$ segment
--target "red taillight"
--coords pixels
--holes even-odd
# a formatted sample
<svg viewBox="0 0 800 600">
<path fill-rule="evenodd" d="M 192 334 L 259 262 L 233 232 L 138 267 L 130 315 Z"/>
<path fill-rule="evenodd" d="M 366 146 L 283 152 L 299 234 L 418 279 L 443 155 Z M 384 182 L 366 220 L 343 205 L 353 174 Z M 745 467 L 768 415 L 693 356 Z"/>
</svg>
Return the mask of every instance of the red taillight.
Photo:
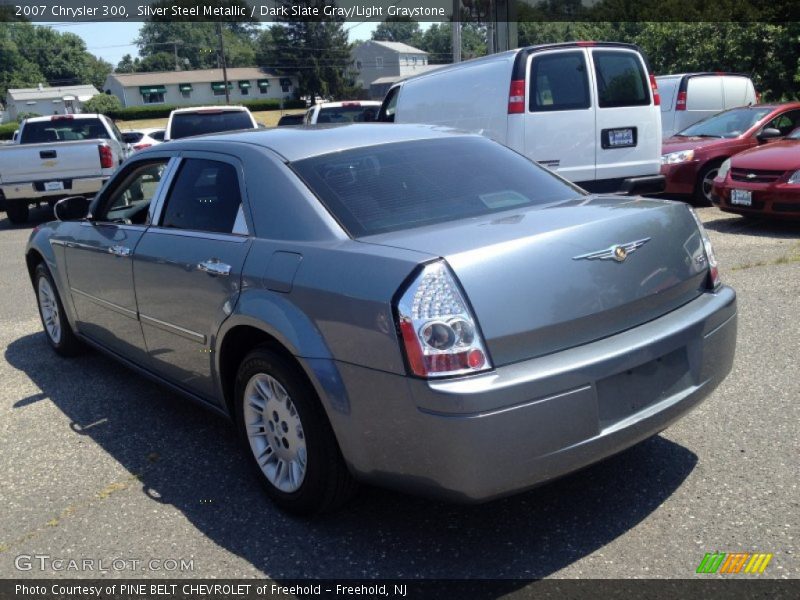
<svg viewBox="0 0 800 600">
<path fill-rule="evenodd" d="M 510 87 L 508 109 L 508 114 L 524 114 L 525 110 L 525 80 L 512 80 Z"/>
<path fill-rule="evenodd" d="M 358 102 L 343 102 L 341 106 L 344 107 L 360 107 L 362 103 Z"/>
<path fill-rule="evenodd" d="M 107 145 L 103 144 L 98 146 L 99 151 L 100 163 L 101 168 L 114 168 L 114 159 L 112 149 Z"/>
<path fill-rule="evenodd" d="M 51 117 L 50 120 L 51 121 L 67 120 L 71 120 L 75 117 L 74 116 L 70 114 L 66 115 L 56 115 Z"/>
<path fill-rule="evenodd" d="M 140 150 L 151 147 L 153 145 L 149 143 L 144 143 L 142 144 L 138 144 L 133 146 L 134 151 L 135 150 Z"/>
<path fill-rule="evenodd" d="M 597 45 L 597 42 L 593 41 L 580 41 L 576 43 L 577 46 L 582 47 L 592 47 Z"/>
<path fill-rule="evenodd" d="M 676 111 L 685 111 L 687 104 L 687 95 L 686 91 L 680 91 L 677 96 L 676 105 Z"/>
<path fill-rule="evenodd" d="M 654 74 L 650 72 L 649 78 L 652 92 L 653 96 L 654 106 L 660 106 L 661 103 L 660 98 L 660 94 L 658 88 L 657 82 Z"/>
</svg>

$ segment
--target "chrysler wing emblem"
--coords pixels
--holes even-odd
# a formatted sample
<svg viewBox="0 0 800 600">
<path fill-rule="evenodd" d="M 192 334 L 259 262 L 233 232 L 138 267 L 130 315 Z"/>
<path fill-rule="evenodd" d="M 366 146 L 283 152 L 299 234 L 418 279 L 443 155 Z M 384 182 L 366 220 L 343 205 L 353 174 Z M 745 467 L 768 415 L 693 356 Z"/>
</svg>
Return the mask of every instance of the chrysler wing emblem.
<svg viewBox="0 0 800 600">
<path fill-rule="evenodd" d="M 613 260 L 617 262 L 622 262 L 633 252 L 648 242 L 651 238 L 642 239 L 626 243 L 614 245 L 606 249 L 577 256 L 573 257 L 573 260 L 585 259 L 592 260 L 596 259 L 605 260 Z"/>
</svg>

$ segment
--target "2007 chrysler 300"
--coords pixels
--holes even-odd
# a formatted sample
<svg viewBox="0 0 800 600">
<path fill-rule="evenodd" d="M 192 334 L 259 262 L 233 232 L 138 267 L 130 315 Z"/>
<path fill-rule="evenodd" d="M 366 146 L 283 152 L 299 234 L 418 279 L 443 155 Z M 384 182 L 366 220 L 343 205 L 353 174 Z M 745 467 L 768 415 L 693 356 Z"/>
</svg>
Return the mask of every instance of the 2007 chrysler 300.
<svg viewBox="0 0 800 600">
<path fill-rule="evenodd" d="M 526 488 L 597 461 L 661 431 L 704 399 L 731 370 L 736 338 L 735 292 L 720 283 L 710 241 L 693 211 L 683 204 L 649 199 L 590 195 L 492 140 L 419 126 L 351 125 L 343 127 L 232 133 L 177 141 L 143 151 L 125 163 L 89 206 L 83 198 L 67 198 L 56 207 L 60 221 L 39 226 L 31 236 L 26 257 L 47 339 L 58 354 L 74 354 L 86 342 L 235 419 L 249 458 L 271 497 L 283 508 L 306 513 L 332 508 L 348 498 L 358 480 L 465 501 L 486 500 Z"/>
</svg>

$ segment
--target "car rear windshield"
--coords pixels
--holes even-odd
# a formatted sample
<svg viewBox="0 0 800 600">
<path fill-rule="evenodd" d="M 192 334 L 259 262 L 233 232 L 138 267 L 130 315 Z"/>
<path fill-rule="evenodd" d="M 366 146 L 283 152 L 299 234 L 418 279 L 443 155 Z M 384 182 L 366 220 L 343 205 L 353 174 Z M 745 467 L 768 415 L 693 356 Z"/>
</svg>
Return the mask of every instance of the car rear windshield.
<svg viewBox="0 0 800 600">
<path fill-rule="evenodd" d="M 362 106 L 329 107 L 320 109 L 317 119 L 317 124 L 328 123 L 338 123 L 367 122 L 375 120 L 379 107 L 367 106 Z"/>
<path fill-rule="evenodd" d="M 693 137 L 697 136 L 704 137 L 735 138 L 739 136 L 752 127 L 760 120 L 772 111 L 768 108 L 737 108 L 712 116 L 689 127 L 676 134 L 680 136 Z"/>
<path fill-rule="evenodd" d="M 496 213 L 509 210 L 552 204 L 584 195 L 582 190 L 562 180 L 512 150 L 481 137 L 467 136 L 386 144 L 323 155 L 294 162 L 292 167 L 352 237 L 357 237 Z"/>
<path fill-rule="evenodd" d="M 244 111 L 223 111 L 186 112 L 173 114 L 170 139 L 175 139 L 211 133 L 254 128 L 250 115 Z"/>
<path fill-rule="evenodd" d="M 593 56 L 598 87 L 599 107 L 616 107 L 649 105 L 651 101 L 648 81 L 638 54 L 631 52 L 595 50 Z"/>
<path fill-rule="evenodd" d="M 58 118 L 48 121 L 26 122 L 22 129 L 20 140 L 20 144 L 29 144 L 68 141 L 76 141 L 90 139 L 109 139 L 109 134 L 102 122 L 96 118 L 81 119 L 63 118 Z"/>
</svg>

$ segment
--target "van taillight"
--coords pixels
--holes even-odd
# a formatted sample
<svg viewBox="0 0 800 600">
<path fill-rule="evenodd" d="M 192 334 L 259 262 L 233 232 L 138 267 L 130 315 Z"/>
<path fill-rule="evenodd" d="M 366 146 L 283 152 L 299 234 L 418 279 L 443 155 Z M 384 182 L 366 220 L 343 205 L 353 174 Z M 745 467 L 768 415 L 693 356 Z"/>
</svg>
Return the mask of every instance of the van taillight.
<svg viewBox="0 0 800 600">
<path fill-rule="evenodd" d="M 654 105 L 658 107 L 661 103 L 660 98 L 660 94 L 658 88 L 657 82 L 654 74 L 650 72 L 649 78 L 652 92 L 653 96 Z"/>
<path fill-rule="evenodd" d="M 114 168 L 114 159 L 112 149 L 107 145 L 103 144 L 98 146 L 99 151 L 100 163 L 101 168 Z"/>
<path fill-rule="evenodd" d="M 687 103 L 687 95 L 686 91 L 680 91 L 677 96 L 676 107 L 676 111 L 685 111 Z"/>
<path fill-rule="evenodd" d="M 508 107 L 508 114 L 523 114 L 525 111 L 525 80 L 512 80 L 510 88 Z"/>
</svg>

